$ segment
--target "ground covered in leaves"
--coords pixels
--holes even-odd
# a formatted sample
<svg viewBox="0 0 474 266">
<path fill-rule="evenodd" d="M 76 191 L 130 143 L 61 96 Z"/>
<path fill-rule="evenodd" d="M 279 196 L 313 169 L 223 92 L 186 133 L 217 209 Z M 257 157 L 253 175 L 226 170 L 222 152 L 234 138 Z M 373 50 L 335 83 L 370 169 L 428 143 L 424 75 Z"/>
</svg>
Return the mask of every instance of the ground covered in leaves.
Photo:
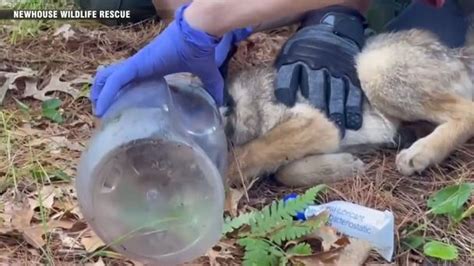
<svg viewBox="0 0 474 266">
<path fill-rule="evenodd" d="M 42 264 L 139 265 L 104 247 L 102 243 L 86 224 L 78 208 L 73 182 L 79 157 L 94 129 L 94 121 L 88 96 L 92 76 L 99 65 L 106 64 L 125 58 L 135 52 L 163 29 L 163 23 L 150 21 L 146 23 L 125 27 L 111 28 L 92 23 L 52 23 L 43 25 L 35 32 L 18 36 L 17 25 L 5 24 L 0 29 L 0 100 L 2 104 L 0 118 L 0 264 Z M 474 264 L 472 257 L 474 230 L 472 217 L 464 220 L 453 227 L 445 216 L 435 215 L 428 211 L 427 200 L 435 191 L 460 182 L 474 182 L 474 144 L 470 142 L 460 149 L 439 167 L 432 168 L 421 175 L 409 178 L 401 176 L 394 168 L 395 150 L 372 151 L 361 158 L 369 165 L 365 173 L 332 185 L 324 197 L 324 201 L 340 199 L 380 210 L 389 210 L 394 213 L 396 221 L 396 252 L 394 263 L 400 265 L 438 263 L 434 259 L 425 257 L 419 249 L 410 249 L 404 243 L 411 235 L 439 240 L 457 246 L 460 254 L 457 264 Z M 274 55 L 293 29 L 286 28 L 264 33 L 258 33 L 249 40 L 242 43 L 231 65 L 231 72 L 253 64 L 271 63 Z M 300 192 L 281 187 L 271 179 L 259 180 L 246 192 L 234 192 L 225 204 L 228 212 L 234 215 L 261 208 L 272 201 L 292 192 Z M 205 256 L 196 261 L 194 265 L 239 265 L 242 257 L 242 251 L 231 237 L 222 241 Z M 387 263 L 373 252 L 366 263 Z"/>
</svg>

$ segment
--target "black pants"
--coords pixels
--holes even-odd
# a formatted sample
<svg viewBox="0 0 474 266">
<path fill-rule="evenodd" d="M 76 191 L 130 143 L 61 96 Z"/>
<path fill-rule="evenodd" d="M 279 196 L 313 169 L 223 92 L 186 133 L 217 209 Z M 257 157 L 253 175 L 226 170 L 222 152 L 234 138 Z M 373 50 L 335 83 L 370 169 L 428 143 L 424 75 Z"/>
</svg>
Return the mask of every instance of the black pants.
<svg viewBox="0 0 474 266">
<path fill-rule="evenodd" d="M 386 29 L 390 31 L 396 31 L 417 28 L 425 29 L 435 33 L 448 47 L 459 47 L 463 45 L 465 41 L 465 36 L 468 28 L 468 24 L 463 12 L 456 0 L 447 0 L 443 8 L 437 9 L 418 2 L 412 4 L 408 7 L 397 17 L 387 25 Z"/>
</svg>

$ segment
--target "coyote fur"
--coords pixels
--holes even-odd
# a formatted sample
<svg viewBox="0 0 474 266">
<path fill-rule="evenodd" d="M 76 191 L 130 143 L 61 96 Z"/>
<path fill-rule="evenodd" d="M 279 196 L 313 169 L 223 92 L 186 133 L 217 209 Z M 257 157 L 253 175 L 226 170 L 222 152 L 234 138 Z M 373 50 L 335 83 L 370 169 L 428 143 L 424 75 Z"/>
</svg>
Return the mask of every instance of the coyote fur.
<svg viewBox="0 0 474 266">
<path fill-rule="evenodd" d="M 417 139 L 407 148 L 400 151 L 396 158 L 396 167 L 401 174 L 408 175 L 421 172 L 445 159 L 458 147 L 474 136 L 474 44 L 469 35 L 463 48 L 452 49 L 445 46 L 432 34 L 423 30 L 414 29 L 391 33 L 384 33 L 368 39 L 362 51 L 355 59 L 358 76 L 363 90 L 368 100 L 364 102 L 362 128 L 356 131 L 348 130 L 344 138 L 340 139 L 338 128 L 299 94 L 296 105 L 289 107 L 277 102 L 273 92 L 273 83 L 276 72 L 274 68 L 267 66 L 257 67 L 237 73 L 227 79 L 227 89 L 234 102 L 224 116 L 228 136 L 235 146 L 229 156 L 228 179 L 231 183 L 240 184 L 243 175 L 245 183 L 263 174 L 274 173 L 277 180 L 287 186 L 309 186 L 317 183 L 335 181 L 352 174 L 354 170 L 362 170 L 364 165 L 354 154 L 365 151 L 369 147 L 398 146 L 403 122 L 410 122 L 421 128 L 425 123 L 435 128 L 425 136 Z"/>
</svg>

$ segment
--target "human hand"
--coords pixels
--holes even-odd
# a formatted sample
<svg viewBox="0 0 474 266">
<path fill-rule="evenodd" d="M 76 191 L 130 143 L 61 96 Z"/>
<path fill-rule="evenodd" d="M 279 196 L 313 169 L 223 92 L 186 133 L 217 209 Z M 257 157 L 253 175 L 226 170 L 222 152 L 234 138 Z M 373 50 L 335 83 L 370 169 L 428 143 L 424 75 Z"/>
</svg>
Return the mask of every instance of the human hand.
<svg viewBox="0 0 474 266">
<path fill-rule="evenodd" d="M 222 38 L 217 38 L 190 26 L 182 16 L 187 5 L 184 5 L 177 10 L 175 20 L 157 37 L 134 55 L 123 61 L 98 71 L 90 93 L 96 116 L 101 117 L 114 101 L 117 94 L 120 90 L 133 80 L 145 78 L 152 76 L 163 76 L 174 73 L 183 72 L 189 72 L 198 76 L 206 89 L 214 99 L 217 105 L 223 105 L 223 79 L 218 68 L 225 59 L 232 45 L 250 35 L 251 29 L 241 29 L 228 33 Z"/>
<path fill-rule="evenodd" d="M 361 128 L 363 121 L 362 117 L 363 95 L 355 66 L 354 58 L 360 51 L 364 41 L 364 18 L 357 11 L 344 7 L 339 6 L 310 12 L 305 18 L 299 31 L 287 41 L 276 60 L 277 74 L 275 93 L 276 98 L 287 106 L 291 106 L 295 104 L 298 90 L 314 106 L 322 111 L 340 128 L 343 137 L 346 129 L 357 130 Z"/>
</svg>

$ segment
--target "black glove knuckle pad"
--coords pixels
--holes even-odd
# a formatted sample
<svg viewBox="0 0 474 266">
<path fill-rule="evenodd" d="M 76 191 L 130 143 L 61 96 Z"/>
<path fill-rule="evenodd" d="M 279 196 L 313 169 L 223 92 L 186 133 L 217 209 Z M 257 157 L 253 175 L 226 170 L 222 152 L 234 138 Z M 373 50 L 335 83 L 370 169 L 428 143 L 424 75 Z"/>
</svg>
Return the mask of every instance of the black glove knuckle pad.
<svg viewBox="0 0 474 266">
<path fill-rule="evenodd" d="M 300 65 L 296 64 L 290 65 L 285 65 L 281 67 L 278 71 L 276 83 L 275 95 L 277 100 L 288 106 L 293 106 L 296 101 L 297 92 L 300 73 L 301 69 Z"/>
<path fill-rule="evenodd" d="M 278 70 L 275 92 L 276 96 L 279 101 L 291 106 L 295 103 L 298 89 L 300 89 L 302 96 L 309 100 L 312 105 L 326 113 L 331 120 L 340 128 L 343 136 L 346 127 L 350 129 L 359 129 L 362 124 L 362 105 L 364 96 L 361 89 L 354 62 L 355 56 L 359 53 L 364 41 L 364 18 L 356 11 L 343 7 L 336 6 L 326 9 L 309 12 L 297 33 L 286 42 L 275 63 Z"/>
</svg>

